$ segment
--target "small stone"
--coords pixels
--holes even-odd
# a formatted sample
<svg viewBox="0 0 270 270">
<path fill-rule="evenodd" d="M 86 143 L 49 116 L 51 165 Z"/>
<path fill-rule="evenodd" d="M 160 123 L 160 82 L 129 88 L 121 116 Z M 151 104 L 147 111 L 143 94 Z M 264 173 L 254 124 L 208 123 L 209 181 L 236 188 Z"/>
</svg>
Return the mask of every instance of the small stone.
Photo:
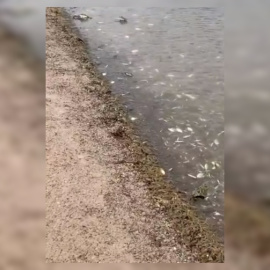
<svg viewBox="0 0 270 270">
<path fill-rule="evenodd" d="M 128 22 L 126 18 L 122 16 L 121 16 L 116 20 L 122 24 L 126 24 Z"/>
</svg>

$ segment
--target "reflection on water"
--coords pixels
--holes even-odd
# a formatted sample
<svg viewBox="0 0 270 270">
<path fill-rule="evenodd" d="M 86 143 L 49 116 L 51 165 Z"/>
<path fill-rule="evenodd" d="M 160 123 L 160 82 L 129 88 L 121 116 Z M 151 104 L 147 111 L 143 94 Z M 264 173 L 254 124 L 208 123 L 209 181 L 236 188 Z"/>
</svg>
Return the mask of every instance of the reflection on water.
<svg viewBox="0 0 270 270">
<path fill-rule="evenodd" d="M 85 22 L 74 22 L 91 48 L 91 52 L 103 75 L 107 77 L 110 81 L 115 92 L 122 96 L 125 103 L 131 112 L 131 116 L 141 129 L 142 133 L 146 136 L 154 146 L 167 174 L 179 188 L 190 194 L 202 185 L 208 187 L 208 194 L 205 200 L 195 202 L 209 220 L 217 226 L 219 231 L 223 231 L 224 176 L 223 169 L 224 105 L 223 52 L 223 10 L 218 8 L 75 8 L 69 8 L 68 11 L 71 15 L 85 13 L 93 18 Z M 125 25 L 118 21 L 119 16 L 124 16 L 128 21 Z"/>
</svg>

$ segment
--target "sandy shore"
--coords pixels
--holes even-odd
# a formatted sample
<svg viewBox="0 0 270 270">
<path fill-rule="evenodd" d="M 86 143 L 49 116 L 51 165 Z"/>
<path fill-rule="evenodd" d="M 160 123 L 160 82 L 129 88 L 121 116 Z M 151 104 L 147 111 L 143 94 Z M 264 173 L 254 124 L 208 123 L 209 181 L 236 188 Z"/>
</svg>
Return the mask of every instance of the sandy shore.
<svg viewBox="0 0 270 270">
<path fill-rule="evenodd" d="M 46 90 L 46 157 L 47 162 L 46 217 L 47 242 L 46 255 L 47 262 L 57 263 L 70 262 L 97 262 L 158 263 L 223 261 L 223 247 L 208 228 L 197 216 L 189 204 L 181 198 L 180 194 L 176 193 L 163 176 L 158 165 L 149 148 L 141 143 L 121 106 L 111 93 L 108 83 L 101 78 L 95 67 L 89 60 L 82 40 L 72 33 L 68 23 L 58 9 L 47 9 Z"/>
</svg>

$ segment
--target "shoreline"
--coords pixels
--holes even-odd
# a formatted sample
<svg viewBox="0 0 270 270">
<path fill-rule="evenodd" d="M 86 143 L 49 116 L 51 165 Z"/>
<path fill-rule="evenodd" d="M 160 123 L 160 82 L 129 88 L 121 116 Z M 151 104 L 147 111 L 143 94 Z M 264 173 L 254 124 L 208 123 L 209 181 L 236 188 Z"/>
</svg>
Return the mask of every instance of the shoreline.
<svg viewBox="0 0 270 270">
<path fill-rule="evenodd" d="M 113 164 L 108 164 L 108 167 L 114 167 L 117 172 L 119 182 L 126 181 L 126 175 L 121 174 L 120 170 L 129 171 L 135 176 L 136 184 L 145 186 L 148 198 L 151 203 L 151 209 L 166 219 L 170 232 L 180 248 L 184 246 L 193 255 L 191 261 L 204 263 L 209 262 L 224 262 L 224 245 L 211 229 L 205 221 L 201 219 L 194 208 L 180 193 L 176 191 L 172 185 L 161 172 L 160 166 L 150 147 L 141 142 L 137 132 L 118 99 L 111 93 L 109 84 L 99 73 L 93 63 L 91 63 L 85 45 L 77 34 L 73 32 L 65 17 L 62 9 L 54 8 L 47 8 L 46 18 L 47 20 L 47 29 L 52 29 L 60 35 L 50 38 L 57 40 L 57 44 L 65 53 L 64 57 L 67 59 L 72 59 L 76 65 L 75 77 L 80 73 L 85 75 L 77 77 L 83 80 L 77 83 L 81 88 L 83 93 L 97 100 L 99 104 L 104 104 L 93 109 L 97 116 L 90 125 L 93 130 L 96 123 L 110 135 L 117 145 L 121 145 L 118 156 L 115 156 Z M 56 71 L 63 74 L 67 71 L 60 68 Z M 49 258 L 49 262 L 55 262 L 54 259 Z M 89 78 L 91 78 L 91 82 L 89 85 Z M 157 242 L 157 245 L 163 245 Z M 80 95 L 79 91 L 76 95 Z M 47 51 L 50 50 L 47 46 Z"/>
</svg>

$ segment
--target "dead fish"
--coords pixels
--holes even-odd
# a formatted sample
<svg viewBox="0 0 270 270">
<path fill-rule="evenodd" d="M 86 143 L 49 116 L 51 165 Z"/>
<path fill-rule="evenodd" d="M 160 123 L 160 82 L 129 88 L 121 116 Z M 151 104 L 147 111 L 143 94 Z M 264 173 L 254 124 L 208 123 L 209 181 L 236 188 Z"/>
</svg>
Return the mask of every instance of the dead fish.
<svg viewBox="0 0 270 270">
<path fill-rule="evenodd" d="M 116 21 L 121 23 L 122 24 L 126 24 L 128 22 L 126 18 L 122 16 L 120 16 Z"/>
<path fill-rule="evenodd" d="M 128 72 L 124 72 L 125 75 L 129 77 L 133 77 L 133 74 Z"/>
<path fill-rule="evenodd" d="M 138 50 L 132 50 L 131 52 L 134 54 L 138 53 Z"/>
<path fill-rule="evenodd" d="M 85 14 L 78 14 L 80 15 L 75 15 L 74 14 L 73 19 L 82 21 L 86 21 L 90 19 L 91 19 L 93 18 Z"/>
<path fill-rule="evenodd" d="M 203 177 L 205 176 L 203 172 L 199 172 L 201 173 L 198 173 L 196 177 L 199 179 L 201 178 L 205 178 Z"/>
<path fill-rule="evenodd" d="M 182 94 L 184 95 L 190 99 L 193 100 L 197 99 L 196 98 L 195 96 L 188 94 Z"/>
</svg>

